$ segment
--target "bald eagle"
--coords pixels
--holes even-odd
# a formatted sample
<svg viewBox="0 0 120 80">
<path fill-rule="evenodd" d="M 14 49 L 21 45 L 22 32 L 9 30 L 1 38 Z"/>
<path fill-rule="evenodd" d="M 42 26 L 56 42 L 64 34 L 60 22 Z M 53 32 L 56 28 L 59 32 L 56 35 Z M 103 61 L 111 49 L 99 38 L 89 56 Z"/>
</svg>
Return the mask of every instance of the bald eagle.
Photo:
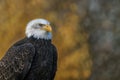
<svg viewBox="0 0 120 80">
<path fill-rule="evenodd" d="M 9 49 L 6 53 L 4 57 L 0 60 L 0 80 L 54 80 L 55 74 L 56 74 L 57 66 L 57 51 L 55 46 L 51 43 L 52 35 L 52 29 L 49 22 L 47 20 L 43 19 L 36 19 L 31 21 L 27 24 L 26 31 L 26 37 L 23 39 L 19 41 L 14 44 Z"/>
</svg>

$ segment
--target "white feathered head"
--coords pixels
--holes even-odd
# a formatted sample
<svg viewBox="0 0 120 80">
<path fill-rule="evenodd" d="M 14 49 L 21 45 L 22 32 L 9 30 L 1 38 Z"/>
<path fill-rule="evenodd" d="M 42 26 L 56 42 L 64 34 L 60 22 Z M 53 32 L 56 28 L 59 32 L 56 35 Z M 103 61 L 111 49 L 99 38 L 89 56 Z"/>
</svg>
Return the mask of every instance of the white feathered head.
<svg viewBox="0 0 120 80">
<path fill-rule="evenodd" d="M 52 29 L 50 25 L 50 22 L 44 19 L 36 19 L 31 21 L 27 24 L 26 31 L 27 32 L 25 32 L 27 37 L 29 38 L 33 36 L 34 38 L 39 39 L 48 39 L 46 40 L 52 39 Z"/>
</svg>

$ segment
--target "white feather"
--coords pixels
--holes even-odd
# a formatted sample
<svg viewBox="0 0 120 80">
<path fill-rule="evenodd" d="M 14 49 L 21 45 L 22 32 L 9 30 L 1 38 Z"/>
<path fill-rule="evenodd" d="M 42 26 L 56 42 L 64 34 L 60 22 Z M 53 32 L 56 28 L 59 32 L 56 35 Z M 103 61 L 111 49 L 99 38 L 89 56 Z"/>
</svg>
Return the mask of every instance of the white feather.
<svg viewBox="0 0 120 80">
<path fill-rule="evenodd" d="M 51 39 L 52 39 L 52 33 L 51 32 L 47 32 L 44 30 L 40 29 L 36 29 L 33 27 L 37 25 L 35 24 L 44 24 L 49 25 L 50 24 L 47 20 L 43 19 L 36 19 L 31 21 L 27 24 L 26 31 L 26 33 L 25 31 L 27 38 L 28 36 L 28 38 L 32 36 L 37 39 L 48 39 L 46 40 Z"/>
</svg>

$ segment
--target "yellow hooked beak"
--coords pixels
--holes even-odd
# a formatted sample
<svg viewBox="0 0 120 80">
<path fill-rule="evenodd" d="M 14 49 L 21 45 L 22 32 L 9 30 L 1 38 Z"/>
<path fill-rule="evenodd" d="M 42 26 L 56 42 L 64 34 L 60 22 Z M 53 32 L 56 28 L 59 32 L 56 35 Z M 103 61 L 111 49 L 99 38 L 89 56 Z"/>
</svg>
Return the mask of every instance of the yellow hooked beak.
<svg viewBox="0 0 120 80">
<path fill-rule="evenodd" d="M 51 32 L 52 30 L 51 26 L 50 25 L 46 25 L 42 28 L 48 32 Z"/>
</svg>

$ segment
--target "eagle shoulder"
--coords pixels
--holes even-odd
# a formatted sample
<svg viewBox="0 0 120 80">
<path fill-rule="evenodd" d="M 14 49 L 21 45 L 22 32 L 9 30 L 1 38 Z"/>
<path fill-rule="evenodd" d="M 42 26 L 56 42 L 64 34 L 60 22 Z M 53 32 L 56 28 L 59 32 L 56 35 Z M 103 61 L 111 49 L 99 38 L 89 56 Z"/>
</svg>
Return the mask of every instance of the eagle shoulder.
<svg viewBox="0 0 120 80">
<path fill-rule="evenodd" d="M 25 76 L 29 70 L 31 66 L 32 61 L 35 54 L 35 50 L 34 46 L 30 43 L 25 43 L 23 44 L 22 44 L 15 46 L 14 45 L 9 49 L 5 55 L 0 61 L 0 80 L 22 80 Z"/>
</svg>

